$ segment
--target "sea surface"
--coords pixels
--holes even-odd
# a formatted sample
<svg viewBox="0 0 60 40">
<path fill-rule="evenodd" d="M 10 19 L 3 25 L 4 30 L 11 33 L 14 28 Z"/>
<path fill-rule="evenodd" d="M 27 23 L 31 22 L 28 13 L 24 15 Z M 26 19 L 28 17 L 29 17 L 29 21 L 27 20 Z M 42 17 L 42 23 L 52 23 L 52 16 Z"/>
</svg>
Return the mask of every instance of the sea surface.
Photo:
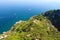
<svg viewBox="0 0 60 40">
<path fill-rule="evenodd" d="M 35 15 L 37 15 L 44 12 L 48 10 L 51 10 L 55 8 L 51 6 L 49 6 L 45 5 L 47 6 L 43 5 L 39 5 L 35 4 L 37 5 L 33 4 L 25 4 L 27 5 L 23 4 L 18 4 L 20 3 L 16 4 L 11 4 L 13 3 L 9 4 L 5 3 L 3 4 L 2 2 L 2 5 L 0 1 L 0 34 L 7 31 L 11 29 L 11 28 L 17 21 L 21 20 L 25 20 L 25 21 L 29 19 L 31 17 Z"/>
</svg>

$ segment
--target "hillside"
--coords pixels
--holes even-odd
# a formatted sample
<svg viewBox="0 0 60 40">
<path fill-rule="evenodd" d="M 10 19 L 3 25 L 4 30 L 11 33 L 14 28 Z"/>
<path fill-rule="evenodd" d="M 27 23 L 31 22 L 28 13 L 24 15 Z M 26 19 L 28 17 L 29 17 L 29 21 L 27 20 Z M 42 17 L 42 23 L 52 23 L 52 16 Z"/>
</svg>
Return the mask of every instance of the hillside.
<svg viewBox="0 0 60 40">
<path fill-rule="evenodd" d="M 45 12 L 44 16 L 48 18 L 56 28 L 60 31 L 60 26 L 59 28 L 60 24 L 60 10 L 52 10 Z"/>
<path fill-rule="evenodd" d="M 7 32 L 8 33 L 8 36 L 0 40 L 60 40 L 60 33 L 56 27 L 56 25 L 58 25 L 59 27 L 60 21 L 58 20 L 59 18 L 58 18 L 59 16 L 53 16 L 54 18 L 57 17 L 58 19 L 55 19 L 53 20 L 52 15 L 55 15 L 55 13 L 58 15 L 59 14 L 58 12 L 60 12 L 59 10 L 57 11 L 58 10 L 48 11 L 44 13 L 43 14 L 37 15 L 32 17 L 28 20 L 27 21 L 19 21 L 19 22 L 16 22 L 16 24 L 14 24 L 14 26 L 12 28 L 9 32 Z M 55 25 L 54 23 L 59 23 Z M 58 22 L 55 22 L 55 20 Z M 56 11 L 56 12 L 55 12 Z M 51 13 L 51 14 L 50 13 Z M 52 19 L 52 20 L 51 20 Z"/>
</svg>

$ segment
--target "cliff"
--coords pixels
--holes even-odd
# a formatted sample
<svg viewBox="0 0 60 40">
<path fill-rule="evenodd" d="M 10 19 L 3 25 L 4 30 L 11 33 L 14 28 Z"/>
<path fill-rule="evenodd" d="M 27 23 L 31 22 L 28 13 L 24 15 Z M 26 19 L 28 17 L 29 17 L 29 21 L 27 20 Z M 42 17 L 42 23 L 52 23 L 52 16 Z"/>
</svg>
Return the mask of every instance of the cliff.
<svg viewBox="0 0 60 40">
<path fill-rule="evenodd" d="M 27 21 L 20 21 L 15 24 L 10 31 L 10 33 L 8 34 L 8 37 L 4 38 L 2 40 L 60 40 L 60 33 L 56 27 L 56 25 L 58 25 L 58 28 L 59 28 L 60 21 L 58 20 L 60 18 L 59 16 L 60 16 L 60 15 L 59 16 L 52 16 L 55 15 L 56 12 L 56 15 L 58 15 L 60 11 L 60 10 L 57 11 L 57 10 L 51 10 L 39 15 L 37 15 L 32 17 L 28 20 Z M 54 23 L 59 23 L 55 25 Z M 57 17 L 57 19 L 54 19 L 55 18 Z M 55 21 L 58 21 L 58 22 L 55 22 Z M 53 17 L 55 17 L 53 18 Z M 58 18 L 59 17 L 59 18 Z M 54 19 L 54 20 L 53 19 Z"/>
</svg>

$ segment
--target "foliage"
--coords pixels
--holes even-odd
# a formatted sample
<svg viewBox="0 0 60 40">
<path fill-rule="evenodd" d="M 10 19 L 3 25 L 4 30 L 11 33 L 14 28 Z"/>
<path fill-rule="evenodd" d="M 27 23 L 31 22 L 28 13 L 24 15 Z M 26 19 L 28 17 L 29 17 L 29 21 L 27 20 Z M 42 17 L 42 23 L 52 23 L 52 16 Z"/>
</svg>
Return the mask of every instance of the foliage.
<svg viewBox="0 0 60 40">
<path fill-rule="evenodd" d="M 11 32 L 8 37 L 3 39 L 4 40 L 60 40 L 60 32 L 53 26 L 55 25 L 52 25 L 51 21 L 46 18 L 48 17 L 45 17 L 41 14 L 33 17 L 30 18 L 32 19 L 30 19 L 25 22 L 22 21 L 22 22 L 14 26 L 13 27 L 11 31 L 9 32 Z M 54 11 L 49 11 L 52 12 Z"/>
</svg>

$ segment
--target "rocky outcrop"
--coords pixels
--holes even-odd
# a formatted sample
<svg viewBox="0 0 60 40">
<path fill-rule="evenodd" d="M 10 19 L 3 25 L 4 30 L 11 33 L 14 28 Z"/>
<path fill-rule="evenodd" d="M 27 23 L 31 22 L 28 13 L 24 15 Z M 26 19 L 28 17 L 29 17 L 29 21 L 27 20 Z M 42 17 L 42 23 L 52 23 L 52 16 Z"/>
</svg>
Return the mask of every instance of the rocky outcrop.
<svg viewBox="0 0 60 40">
<path fill-rule="evenodd" d="M 45 11 L 44 16 L 48 18 L 55 27 L 60 31 L 60 10 L 51 10 L 46 12 Z"/>
</svg>

